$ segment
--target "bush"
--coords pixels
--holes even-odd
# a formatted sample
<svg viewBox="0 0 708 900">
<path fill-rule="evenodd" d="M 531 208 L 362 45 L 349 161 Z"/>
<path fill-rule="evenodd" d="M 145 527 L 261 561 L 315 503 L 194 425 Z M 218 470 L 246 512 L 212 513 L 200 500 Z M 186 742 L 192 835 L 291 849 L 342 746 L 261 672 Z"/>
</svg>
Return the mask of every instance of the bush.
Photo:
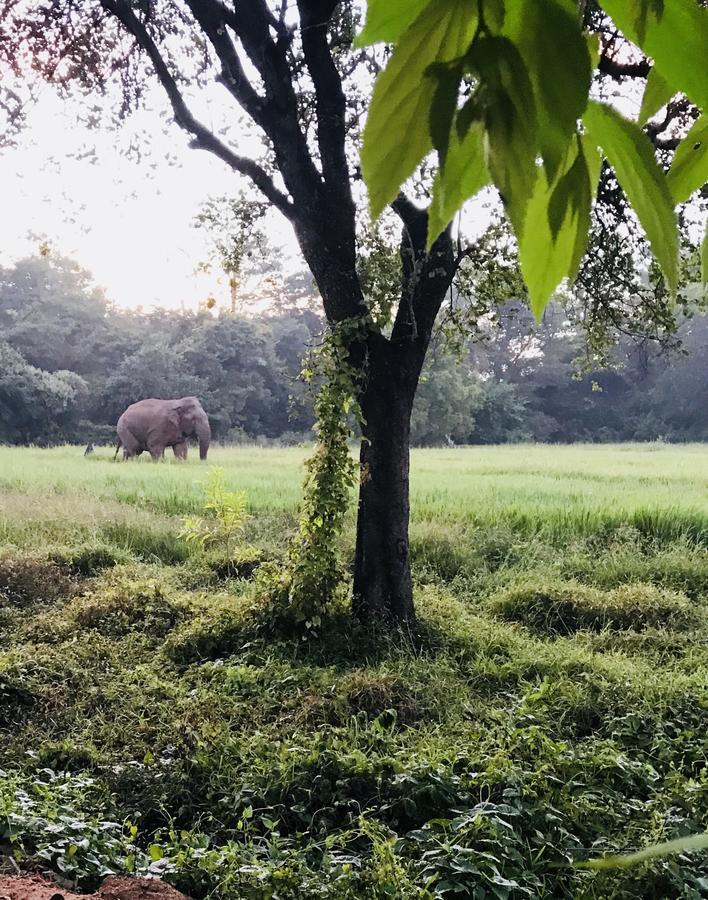
<svg viewBox="0 0 708 900">
<path fill-rule="evenodd" d="M 251 545 L 244 545 L 228 555 L 214 554 L 207 557 L 207 566 L 217 579 L 221 581 L 234 578 L 247 579 L 252 577 L 260 565 L 268 559 L 268 555 L 263 550 Z"/>
<path fill-rule="evenodd" d="M 96 546 L 83 546 L 77 549 L 55 553 L 52 557 L 53 561 L 63 569 L 67 571 L 72 575 L 84 578 L 94 577 L 105 570 L 113 567 L 119 563 L 129 561 L 128 553 L 117 551 L 105 545 Z"/>
<path fill-rule="evenodd" d="M 105 635 L 119 637 L 135 631 L 145 634 L 149 638 L 162 638 L 189 614 L 189 606 L 185 602 L 169 599 L 159 584 L 152 583 L 136 586 L 128 574 L 100 593 L 92 593 L 73 600 L 67 610 L 67 618 L 80 629 L 93 629 Z"/>
<path fill-rule="evenodd" d="M 223 609 L 203 616 L 183 627 L 167 640 L 165 650 L 169 658 L 179 664 L 184 664 L 227 657 L 240 649 L 248 639 L 246 632 L 246 621 L 243 611 L 235 609 Z"/>
<path fill-rule="evenodd" d="M 546 581 L 537 577 L 511 587 L 497 596 L 492 602 L 492 609 L 504 619 L 519 622 L 537 631 L 551 635 L 569 635 L 581 630 L 599 631 L 608 628 L 640 631 L 649 627 L 686 627 L 696 623 L 696 614 L 685 595 L 649 584 L 625 584 L 606 592 L 574 581 Z"/>
<path fill-rule="evenodd" d="M 21 608 L 38 604 L 49 604 L 72 595 L 76 588 L 74 581 L 52 560 L 27 556 L 21 557 L 8 556 L 0 558 L 0 607 L 7 605 Z"/>
</svg>

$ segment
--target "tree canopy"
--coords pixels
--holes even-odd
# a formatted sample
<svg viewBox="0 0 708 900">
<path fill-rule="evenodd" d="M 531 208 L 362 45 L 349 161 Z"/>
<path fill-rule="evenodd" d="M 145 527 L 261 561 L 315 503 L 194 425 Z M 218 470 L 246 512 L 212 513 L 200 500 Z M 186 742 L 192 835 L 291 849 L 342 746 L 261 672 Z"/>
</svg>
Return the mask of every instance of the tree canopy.
<svg viewBox="0 0 708 900">
<path fill-rule="evenodd" d="M 178 311 L 125 311 L 111 305 L 84 269 L 56 255 L 28 258 L 0 271 L 0 309 L 2 369 L 0 376 L 0 443 L 114 442 L 116 419 L 127 405 L 146 396 L 170 397 L 194 393 L 202 398 L 219 442 L 270 441 L 287 444 L 312 439 L 313 391 L 298 379 L 304 358 L 320 340 L 324 322 L 310 310 L 299 308 L 297 285 L 294 296 L 281 295 L 281 308 L 249 317 L 226 310 L 188 314 Z M 424 367 L 412 414 L 411 443 L 419 447 L 533 441 L 708 440 L 708 409 L 702 399 L 708 389 L 708 317 L 692 309 L 677 323 L 681 352 L 666 350 L 648 337 L 624 337 L 609 351 L 608 363 L 596 361 L 581 323 L 568 318 L 568 310 L 554 304 L 539 326 L 519 297 L 495 305 L 495 313 L 473 337 L 464 326 L 455 353 L 451 353 L 453 321 L 443 323 Z"/>
<path fill-rule="evenodd" d="M 678 286 L 678 229 L 674 209 L 708 181 L 706 48 L 708 44 L 708 12 L 692 0 L 635 4 L 612 0 L 586 5 L 570 0 L 478 0 L 429 0 L 425 3 L 393 5 L 387 0 L 368 0 L 366 27 L 358 39 L 359 45 L 384 41 L 396 44 L 394 52 L 376 84 L 364 134 L 361 166 L 368 185 L 372 217 L 377 218 L 433 147 L 438 152 L 439 168 L 433 184 L 428 233 L 429 248 L 462 204 L 490 183 L 497 187 L 518 242 L 521 267 L 534 312 L 539 315 L 563 278 L 575 278 L 589 239 L 593 197 L 597 194 L 602 150 L 639 219 L 672 293 Z M 605 12 L 633 43 L 653 59 L 638 122 L 623 116 L 614 106 L 591 97 L 593 74 L 603 70 L 597 31 L 583 28 Z M 655 161 L 653 145 L 641 126 L 680 92 L 702 111 L 678 145 L 667 174 Z M 637 66 L 614 63 L 619 74 L 634 74 Z M 614 61 L 604 57 L 606 71 Z"/>
</svg>

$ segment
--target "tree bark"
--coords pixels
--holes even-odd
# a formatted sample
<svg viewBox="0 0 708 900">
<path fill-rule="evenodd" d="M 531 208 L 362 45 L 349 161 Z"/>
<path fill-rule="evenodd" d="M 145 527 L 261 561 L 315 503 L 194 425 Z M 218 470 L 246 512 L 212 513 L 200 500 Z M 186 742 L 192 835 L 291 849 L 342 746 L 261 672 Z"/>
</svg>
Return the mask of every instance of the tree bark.
<svg viewBox="0 0 708 900">
<path fill-rule="evenodd" d="M 414 612 L 409 544 L 409 446 L 411 413 L 423 357 L 411 359 L 416 348 L 409 344 L 405 347 L 382 341 L 370 355 L 367 382 L 360 401 L 365 422 L 360 452 L 361 477 L 359 495 L 353 589 L 353 611 L 361 621 L 384 622 L 411 622 Z"/>
</svg>

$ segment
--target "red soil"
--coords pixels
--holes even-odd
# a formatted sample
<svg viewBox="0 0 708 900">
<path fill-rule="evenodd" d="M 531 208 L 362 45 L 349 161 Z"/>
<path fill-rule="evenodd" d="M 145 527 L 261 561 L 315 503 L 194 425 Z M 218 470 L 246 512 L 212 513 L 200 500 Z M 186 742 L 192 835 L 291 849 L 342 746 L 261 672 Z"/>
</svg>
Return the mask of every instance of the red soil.
<svg viewBox="0 0 708 900">
<path fill-rule="evenodd" d="M 0 900 L 189 900 L 184 895 L 158 879 L 124 876 L 108 876 L 96 893 L 78 895 L 62 888 L 56 883 L 40 875 L 28 874 L 15 876 L 0 875 Z"/>
</svg>

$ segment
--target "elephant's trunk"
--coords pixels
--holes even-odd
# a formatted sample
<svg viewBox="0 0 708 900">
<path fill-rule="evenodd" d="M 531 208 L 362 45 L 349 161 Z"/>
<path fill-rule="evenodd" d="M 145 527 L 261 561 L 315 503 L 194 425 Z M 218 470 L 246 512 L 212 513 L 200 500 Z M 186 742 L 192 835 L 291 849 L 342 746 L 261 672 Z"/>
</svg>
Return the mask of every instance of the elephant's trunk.
<svg viewBox="0 0 708 900">
<path fill-rule="evenodd" d="M 211 438 L 211 432 L 209 423 L 205 416 L 204 422 L 197 422 L 196 431 L 199 444 L 200 460 L 206 460 Z"/>
</svg>

